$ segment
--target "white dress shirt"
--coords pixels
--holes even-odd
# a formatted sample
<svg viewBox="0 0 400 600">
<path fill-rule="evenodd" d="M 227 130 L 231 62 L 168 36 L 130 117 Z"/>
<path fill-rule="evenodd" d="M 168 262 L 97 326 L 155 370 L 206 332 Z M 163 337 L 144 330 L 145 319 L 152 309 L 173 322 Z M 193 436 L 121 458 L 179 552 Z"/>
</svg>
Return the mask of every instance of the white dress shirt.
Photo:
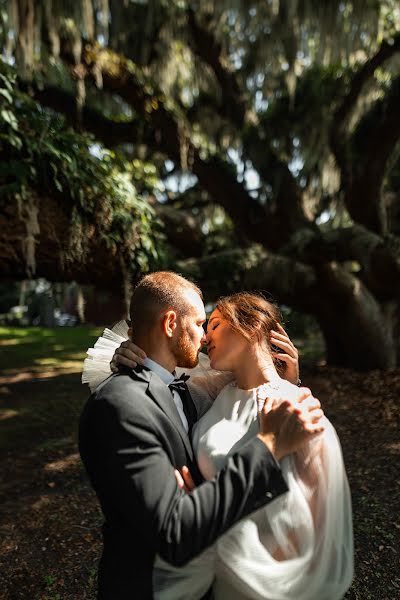
<svg viewBox="0 0 400 600">
<path fill-rule="evenodd" d="M 157 374 L 160 378 L 167 386 L 173 382 L 176 376 L 156 362 L 149 358 L 143 360 L 143 365 Z M 172 390 L 172 397 L 175 404 L 184 427 L 186 432 L 188 432 L 188 422 L 185 414 L 183 408 L 183 403 L 181 398 L 179 394 L 176 390 Z"/>
</svg>

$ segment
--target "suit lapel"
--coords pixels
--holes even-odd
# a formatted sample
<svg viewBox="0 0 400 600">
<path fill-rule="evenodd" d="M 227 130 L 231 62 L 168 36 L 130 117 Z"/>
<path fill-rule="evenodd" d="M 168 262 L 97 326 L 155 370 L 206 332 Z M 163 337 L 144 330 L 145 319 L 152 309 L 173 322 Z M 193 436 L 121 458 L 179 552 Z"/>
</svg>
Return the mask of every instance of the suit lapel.
<svg viewBox="0 0 400 600">
<path fill-rule="evenodd" d="M 137 378 L 147 382 L 148 386 L 146 390 L 147 395 L 153 399 L 156 403 L 171 420 L 181 436 L 190 459 L 193 461 L 193 451 L 190 440 L 180 417 L 171 393 L 169 389 L 153 371 L 147 369 L 143 369 L 139 371 L 135 370 L 134 373 Z"/>
</svg>

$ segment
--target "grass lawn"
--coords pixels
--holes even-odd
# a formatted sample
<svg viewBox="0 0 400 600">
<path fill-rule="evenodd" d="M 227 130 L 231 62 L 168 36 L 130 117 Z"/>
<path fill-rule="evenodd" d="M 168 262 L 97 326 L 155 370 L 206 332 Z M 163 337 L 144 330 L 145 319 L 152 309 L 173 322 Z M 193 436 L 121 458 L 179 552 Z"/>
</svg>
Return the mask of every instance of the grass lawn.
<svg viewBox="0 0 400 600">
<path fill-rule="evenodd" d="M 46 328 L 8 328 L 0 327 L 0 450 L 14 443 L 20 448 L 31 444 L 35 436 L 47 443 L 49 438 L 71 433 L 82 405 L 82 394 L 87 395 L 87 388 L 79 385 L 82 364 L 87 348 L 92 345 L 102 329 L 98 328 L 72 327 Z M 76 383 L 76 393 L 71 393 L 70 382 Z"/>
<path fill-rule="evenodd" d="M 16 328 L 10 328 L 0 327 L 0 362 L 2 371 L 1 376 L 25 373 L 25 377 L 30 373 L 36 377 L 45 377 L 65 373 L 77 372 L 81 370 L 82 361 L 87 347 L 91 345 L 100 333 L 101 328 L 73 327 L 43 328 L 38 327 Z"/>
</svg>

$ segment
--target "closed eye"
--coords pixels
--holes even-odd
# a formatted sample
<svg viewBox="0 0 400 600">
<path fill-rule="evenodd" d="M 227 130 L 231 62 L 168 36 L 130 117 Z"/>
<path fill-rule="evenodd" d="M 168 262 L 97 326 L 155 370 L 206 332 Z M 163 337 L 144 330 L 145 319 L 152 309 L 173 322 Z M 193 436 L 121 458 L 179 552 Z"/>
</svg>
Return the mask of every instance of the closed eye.
<svg viewBox="0 0 400 600">
<path fill-rule="evenodd" d="M 213 331 L 218 327 L 220 323 L 217 323 L 216 325 L 212 327 L 212 331 Z"/>
</svg>

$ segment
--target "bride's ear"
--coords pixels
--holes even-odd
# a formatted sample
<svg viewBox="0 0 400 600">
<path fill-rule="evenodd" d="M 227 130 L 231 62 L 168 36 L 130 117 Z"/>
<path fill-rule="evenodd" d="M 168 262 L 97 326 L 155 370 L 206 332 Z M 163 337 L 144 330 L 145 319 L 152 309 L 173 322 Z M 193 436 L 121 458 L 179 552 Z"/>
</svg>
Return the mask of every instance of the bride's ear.
<svg viewBox="0 0 400 600">
<path fill-rule="evenodd" d="M 177 326 L 177 316 L 175 311 L 174 310 L 170 310 L 165 313 L 165 314 L 163 318 L 162 327 L 163 325 L 163 330 L 167 337 L 172 338 Z"/>
</svg>

